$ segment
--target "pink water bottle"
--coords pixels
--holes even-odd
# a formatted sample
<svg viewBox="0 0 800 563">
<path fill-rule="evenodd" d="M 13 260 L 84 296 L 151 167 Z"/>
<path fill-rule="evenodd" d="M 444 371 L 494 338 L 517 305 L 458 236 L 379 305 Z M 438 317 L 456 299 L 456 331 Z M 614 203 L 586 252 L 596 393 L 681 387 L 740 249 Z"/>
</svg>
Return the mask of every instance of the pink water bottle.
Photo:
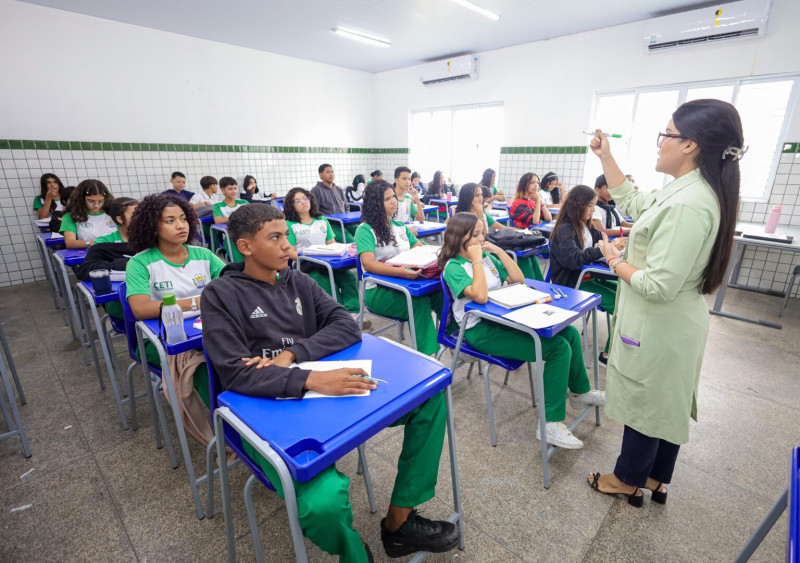
<svg viewBox="0 0 800 563">
<path fill-rule="evenodd" d="M 765 228 L 765 233 L 770 234 L 774 234 L 780 218 L 782 208 L 782 204 L 774 206 L 771 211 L 767 220 Z"/>
</svg>

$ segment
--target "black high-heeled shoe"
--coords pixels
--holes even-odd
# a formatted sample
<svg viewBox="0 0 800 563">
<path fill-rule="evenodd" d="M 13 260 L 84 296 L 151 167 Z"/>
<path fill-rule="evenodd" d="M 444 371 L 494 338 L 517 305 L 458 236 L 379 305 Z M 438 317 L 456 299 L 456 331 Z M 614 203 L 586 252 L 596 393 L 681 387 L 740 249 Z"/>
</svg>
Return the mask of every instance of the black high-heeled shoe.
<svg viewBox="0 0 800 563">
<path fill-rule="evenodd" d="M 664 483 L 659 482 L 655 489 L 656 490 L 651 491 L 651 500 L 660 504 L 665 504 L 667 500 L 667 496 L 668 490 L 660 491 L 660 490 Z"/>
<path fill-rule="evenodd" d="M 599 490 L 599 479 L 601 475 L 599 472 L 592 475 L 592 481 L 588 481 L 589 486 L 593 489 L 603 494 L 614 495 L 618 494 L 626 497 L 629 504 L 638 508 L 643 506 L 643 495 L 640 489 L 636 488 L 634 492 L 630 494 L 618 493 L 607 493 Z"/>
</svg>

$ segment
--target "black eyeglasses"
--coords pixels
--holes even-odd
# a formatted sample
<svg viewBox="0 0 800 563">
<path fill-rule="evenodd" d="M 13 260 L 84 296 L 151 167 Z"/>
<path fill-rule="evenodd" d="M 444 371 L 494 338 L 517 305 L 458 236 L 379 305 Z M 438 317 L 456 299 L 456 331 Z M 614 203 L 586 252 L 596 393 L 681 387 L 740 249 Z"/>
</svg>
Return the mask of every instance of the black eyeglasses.
<svg viewBox="0 0 800 563">
<path fill-rule="evenodd" d="M 678 138 L 686 140 L 689 138 L 680 134 L 662 133 L 658 133 L 657 142 L 657 147 L 661 147 L 664 138 Z"/>
</svg>

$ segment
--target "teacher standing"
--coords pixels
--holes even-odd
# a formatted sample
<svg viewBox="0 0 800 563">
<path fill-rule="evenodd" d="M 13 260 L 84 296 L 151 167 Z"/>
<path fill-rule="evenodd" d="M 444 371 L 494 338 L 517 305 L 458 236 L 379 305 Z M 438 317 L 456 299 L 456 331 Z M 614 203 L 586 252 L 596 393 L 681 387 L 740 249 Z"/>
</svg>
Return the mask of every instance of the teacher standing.
<svg viewBox="0 0 800 563">
<path fill-rule="evenodd" d="M 741 120 L 733 105 L 717 100 L 710 99 L 687 102 L 675 111 L 664 133 L 658 133 L 656 170 L 676 178 L 661 190 L 650 193 L 638 192 L 621 171 L 611 153 L 608 139 L 599 129 L 589 147 L 600 159 L 611 193 L 619 208 L 635 220 L 624 256 L 605 237 L 601 247 L 611 269 L 620 277 L 608 364 L 605 414 L 625 425 L 621 450 L 613 473 L 589 475 L 589 486 L 605 494 L 626 494 L 631 505 L 642 506 L 641 486 L 652 491 L 652 501 L 665 503 L 667 494 L 663 484 L 670 483 L 680 445 L 688 442 L 690 417 L 696 420 L 698 384 L 709 325 L 709 311 L 703 295 L 712 293 L 722 282 L 730 257 L 739 199 L 739 160 L 744 153 Z"/>
</svg>

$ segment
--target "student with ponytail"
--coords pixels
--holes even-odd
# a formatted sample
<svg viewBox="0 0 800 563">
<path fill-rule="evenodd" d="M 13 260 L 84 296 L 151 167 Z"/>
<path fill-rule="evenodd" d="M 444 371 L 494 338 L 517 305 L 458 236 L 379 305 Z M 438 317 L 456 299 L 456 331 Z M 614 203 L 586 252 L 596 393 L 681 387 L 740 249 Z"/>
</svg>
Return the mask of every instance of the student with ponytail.
<svg viewBox="0 0 800 563">
<path fill-rule="evenodd" d="M 673 114 L 664 133 L 659 133 L 657 170 L 676 178 L 664 188 L 654 193 L 641 193 L 627 180 L 614 159 L 606 136 L 599 129 L 589 148 L 599 157 L 612 196 L 621 210 L 635 219 L 624 255 L 606 240 L 599 247 L 619 279 L 615 319 L 608 362 L 606 415 L 625 425 L 621 451 L 613 473 L 589 475 L 589 485 L 606 494 L 626 494 L 631 505 L 642 506 L 641 486 L 651 490 L 654 502 L 666 503 L 667 492 L 663 485 L 671 480 L 680 445 L 688 442 L 690 417 L 696 419 L 698 383 L 709 326 L 708 306 L 702 295 L 713 293 L 721 284 L 729 262 L 739 199 L 739 160 L 746 151 L 739 113 L 731 104 L 710 98 L 683 103 Z"/>
</svg>

